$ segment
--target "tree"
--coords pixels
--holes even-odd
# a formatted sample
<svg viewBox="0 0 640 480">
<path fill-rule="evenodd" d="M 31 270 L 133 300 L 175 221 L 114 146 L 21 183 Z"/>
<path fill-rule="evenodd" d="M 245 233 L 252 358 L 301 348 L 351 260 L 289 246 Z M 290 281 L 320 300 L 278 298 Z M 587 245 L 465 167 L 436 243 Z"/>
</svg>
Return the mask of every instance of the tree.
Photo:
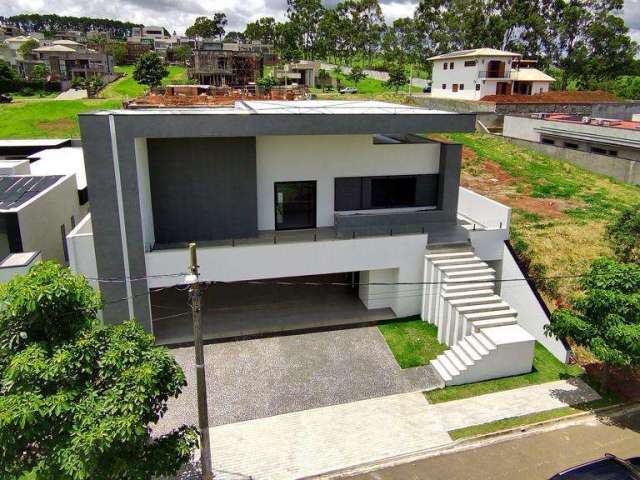
<svg viewBox="0 0 640 480">
<path fill-rule="evenodd" d="M 419 61 L 420 40 L 419 34 L 414 21 L 410 18 L 399 18 L 393 22 L 392 26 L 387 28 L 382 38 L 382 45 L 383 55 L 386 63 L 392 63 L 397 62 L 403 64 L 410 63 L 415 63 Z"/>
<path fill-rule="evenodd" d="M 409 83 L 409 80 L 405 72 L 404 66 L 400 64 L 392 64 L 388 69 L 389 78 L 386 82 L 387 88 L 394 88 L 396 95 L 401 87 Z"/>
<path fill-rule="evenodd" d="M 618 218 L 618 219 L 609 225 L 606 230 L 606 235 L 615 254 L 619 261 L 624 262 L 632 262 L 640 264 L 640 204 L 625 209 Z"/>
<path fill-rule="evenodd" d="M 245 38 L 243 32 L 231 31 L 225 35 L 224 40 L 225 42 L 234 43 L 244 43 L 246 39 Z"/>
<path fill-rule="evenodd" d="M 325 10 L 320 0 L 287 0 L 287 15 L 292 33 L 295 33 L 296 43 L 297 47 L 302 50 L 305 59 L 313 59 L 316 51 L 319 31 L 318 27 Z"/>
<path fill-rule="evenodd" d="M 31 38 L 23 43 L 22 44 L 18 49 L 18 53 L 20 54 L 22 58 L 26 58 L 30 56 L 33 50 L 33 49 L 38 48 L 39 44 L 37 40 Z"/>
<path fill-rule="evenodd" d="M 580 282 L 585 294 L 572 300 L 572 309 L 558 309 L 552 314 L 551 323 L 545 326 L 545 333 L 559 339 L 570 338 L 579 346 L 587 348 L 602 362 L 602 385 L 605 390 L 608 386 L 609 366 L 640 366 L 640 264 L 621 263 L 608 259 L 600 259 L 593 262 L 590 269 Z"/>
<path fill-rule="evenodd" d="M 280 57 L 283 61 L 288 62 L 296 61 L 303 58 L 304 54 L 298 43 L 298 32 L 295 26 L 290 22 L 278 23 L 276 29 L 276 40 L 275 45 L 280 54 Z"/>
<path fill-rule="evenodd" d="M 15 73 L 13 69 L 9 63 L 7 61 L 0 59 L 0 80 L 13 80 L 15 77 Z"/>
<path fill-rule="evenodd" d="M 608 89 L 617 96 L 625 99 L 636 100 L 640 99 L 640 76 L 635 76 L 625 75 L 617 78 L 608 85 Z"/>
<path fill-rule="evenodd" d="M 169 72 L 164 63 L 163 59 L 155 52 L 145 52 L 138 60 L 134 68 L 133 77 L 138 83 L 145 85 L 151 88 L 159 86 L 164 77 L 168 76 Z"/>
<path fill-rule="evenodd" d="M 184 63 L 191 58 L 192 54 L 192 47 L 188 44 L 182 44 L 172 49 L 176 60 L 180 62 Z"/>
<path fill-rule="evenodd" d="M 350 72 L 347 76 L 348 79 L 353 82 L 356 87 L 357 87 L 359 82 L 367 77 L 368 76 L 364 73 L 362 68 L 358 67 L 352 67 Z"/>
<path fill-rule="evenodd" d="M 213 18 L 210 18 L 203 16 L 196 18 L 194 24 L 186 29 L 185 33 L 188 37 L 193 38 L 199 37 L 202 38 L 211 38 L 218 37 L 221 41 L 225 33 L 224 27 L 227 25 L 226 15 L 220 11 L 214 14 Z"/>
<path fill-rule="evenodd" d="M 264 44 L 273 45 L 276 41 L 276 23 L 274 17 L 263 17 L 253 22 L 247 23 L 244 32 L 244 36 L 248 42 L 256 41 Z"/>
<path fill-rule="evenodd" d="M 113 41 L 105 44 L 105 53 L 112 56 L 113 60 L 116 65 L 121 65 L 125 63 L 127 51 L 125 42 L 117 41 Z"/>
<path fill-rule="evenodd" d="M 31 78 L 39 80 L 45 79 L 47 76 L 47 72 L 46 68 L 44 64 L 36 64 L 33 68 L 31 72 Z"/>
<path fill-rule="evenodd" d="M 318 78 L 322 91 L 324 92 L 327 87 L 332 85 L 331 84 L 331 77 L 330 73 L 326 70 L 321 68 L 318 72 Z"/>
<path fill-rule="evenodd" d="M 54 480 L 71 479 L 146 479 L 153 476 L 172 475 L 188 460 L 197 442 L 197 433 L 194 427 L 182 427 L 162 436 L 151 437 L 150 427 L 166 412 L 168 399 L 179 394 L 186 382 L 182 371 L 173 357 L 163 348 L 155 346 L 153 336 L 146 334 L 134 320 L 116 326 L 102 327 L 95 318 L 101 301 L 84 277 L 74 275 L 65 267 L 53 262 L 45 262 L 35 265 L 25 276 L 18 276 L 0 288 L 0 368 L 2 393 L 0 397 L 0 477 L 9 479 L 26 478 Z"/>
</svg>

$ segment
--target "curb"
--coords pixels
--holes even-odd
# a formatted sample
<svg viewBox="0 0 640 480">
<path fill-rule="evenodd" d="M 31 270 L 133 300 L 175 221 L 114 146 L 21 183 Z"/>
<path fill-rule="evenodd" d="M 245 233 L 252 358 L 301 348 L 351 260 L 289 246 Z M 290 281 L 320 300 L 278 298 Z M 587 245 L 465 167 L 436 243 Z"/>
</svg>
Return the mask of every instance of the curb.
<svg viewBox="0 0 640 480">
<path fill-rule="evenodd" d="M 385 458 L 323 473 L 299 478 L 302 480 L 313 480 L 343 478 L 363 474 L 381 469 L 400 465 L 436 456 L 472 449 L 522 436 L 528 435 L 558 427 L 562 424 L 591 417 L 596 417 L 600 415 L 607 415 L 613 417 L 640 410 L 640 400 L 585 411 L 543 421 L 461 439 L 453 441 L 447 444 L 413 452 Z"/>
</svg>

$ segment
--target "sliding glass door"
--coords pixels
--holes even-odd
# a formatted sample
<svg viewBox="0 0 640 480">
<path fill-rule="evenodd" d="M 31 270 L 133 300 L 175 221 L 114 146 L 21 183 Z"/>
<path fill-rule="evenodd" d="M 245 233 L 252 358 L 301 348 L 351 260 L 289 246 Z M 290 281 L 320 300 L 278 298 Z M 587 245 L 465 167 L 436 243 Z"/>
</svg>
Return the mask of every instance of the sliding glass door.
<svg viewBox="0 0 640 480">
<path fill-rule="evenodd" d="M 275 182 L 275 226 L 276 230 L 283 230 L 315 228 L 316 224 L 316 181 L 302 181 L 298 182 Z"/>
</svg>

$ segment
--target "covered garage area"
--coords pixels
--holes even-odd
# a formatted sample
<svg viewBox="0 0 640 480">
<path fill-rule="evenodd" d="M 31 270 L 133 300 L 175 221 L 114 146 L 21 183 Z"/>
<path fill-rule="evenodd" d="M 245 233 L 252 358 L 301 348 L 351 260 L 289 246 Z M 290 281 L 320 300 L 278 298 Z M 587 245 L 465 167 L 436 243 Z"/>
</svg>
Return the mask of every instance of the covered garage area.
<svg viewBox="0 0 640 480">
<path fill-rule="evenodd" d="M 335 274 L 273 279 L 257 282 L 218 284 L 207 285 L 203 298 L 203 334 L 206 341 L 260 335 L 361 324 L 396 318 L 391 308 L 367 309 L 358 296 L 358 273 Z M 177 345 L 192 342 L 192 322 L 186 287 L 177 287 L 150 293 L 154 333 L 158 344 Z"/>
</svg>

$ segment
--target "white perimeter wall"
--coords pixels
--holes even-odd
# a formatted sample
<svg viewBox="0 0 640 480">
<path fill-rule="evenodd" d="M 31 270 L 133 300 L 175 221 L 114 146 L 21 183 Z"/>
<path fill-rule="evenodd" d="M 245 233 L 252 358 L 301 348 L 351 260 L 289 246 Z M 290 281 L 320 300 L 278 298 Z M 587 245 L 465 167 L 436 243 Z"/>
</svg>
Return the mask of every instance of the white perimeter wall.
<svg viewBox="0 0 640 480">
<path fill-rule="evenodd" d="M 427 241 L 427 234 L 341 240 L 221 247 L 198 247 L 198 259 L 202 281 L 222 281 L 229 282 L 357 271 L 364 272 L 371 270 L 389 270 L 394 272 L 375 277 L 390 279 L 394 282 L 422 282 L 423 262 Z M 188 261 L 188 249 L 154 251 L 145 254 L 149 288 L 170 286 L 181 282 L 181 278 L 157 276 L 184 272 Z M 414 315 L 420 312 L 422 285 L 406 285 L 394 287 L 386 298 L 386 304 L 381 303 L 381 296 L 377 297 L 376 308 L 390 306 L 398 316 Z M 375 289 L 370 293 L 377 293 L 381 290 Z"/>
<path fill-rule="evenodd" d="M 77 183 L 74 174 L 60 180 L 56 185 L 41 196 L 23 206 L 18 213 L 20 233 L 22 239 L 23 251 L 40 251 L 44 260 L 53 259 L 65 264 L 63 244 L 63 239 L 60 226 L 64 224 L 66 235 L 72 230 L 71 217 L 75 217 L 76 222 L 80 221 L 81 211 L 78 198 Z"/>
<path fill-rule="evenodd" d="M 534 293 L 530 288 L 511 253 L 505 245 L 502 266 L 502 280 L 509 280 L 500 284 L 500 296 L 518 312 L 518 323 L 533 336 L 558 359 L 565 363 L 568 357 L 567 350 L 561 342 L 552 337 L 547 337 L 544 333 L 544 327 L 549 321 L 543 309 L 540 305 Z"/>
<path fill-rule="evenodd" d="M 436 143 L 412 144 L 374 145 L 372 135 L 338 135 L 326 136 L 317 136 L 265 136 L 256 138 L 258 223 L 258 230 L 271 230 L 275 229 L 274 206 L 274 183 L 282 181 L 298 181 L 313 180 L 317 181 L 317 227 L 334 226 L 334 177 L 423 174 L 438 173 L 440 145 Z"/>
<path fill-rule="evenodd" d="M 536 142 L 540 142 L 540 134 L 535 129 L 540 127 L 549 122 L 528 117 L 505 115 L 504 117 L 503 136 L 508 137 L 521 139 Z"/>
</svg>

